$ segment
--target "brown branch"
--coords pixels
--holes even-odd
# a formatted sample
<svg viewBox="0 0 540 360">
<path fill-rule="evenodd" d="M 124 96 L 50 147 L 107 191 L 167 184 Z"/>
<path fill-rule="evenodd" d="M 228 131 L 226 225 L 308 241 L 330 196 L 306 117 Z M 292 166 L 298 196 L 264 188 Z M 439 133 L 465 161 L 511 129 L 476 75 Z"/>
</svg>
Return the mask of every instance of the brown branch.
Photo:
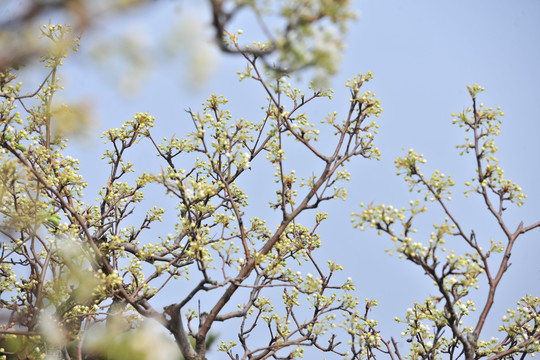
<svg viewBox="0 0 540 360">
<path fill-rule="evenodd" d="M 502 359 L 512 354 L 518 353 L 522 351 L 521 349 L 536 341 L 540 340 L 540 332 L 538 332 L 533 336 L 531 337 L 527 340 L 517 345 L 513 345 L 512 347 L 493 356 L 487 359 L 488 360 L 495 360 Z M 525 350 L 524 353 L 528 353 Z"/>
</svg>

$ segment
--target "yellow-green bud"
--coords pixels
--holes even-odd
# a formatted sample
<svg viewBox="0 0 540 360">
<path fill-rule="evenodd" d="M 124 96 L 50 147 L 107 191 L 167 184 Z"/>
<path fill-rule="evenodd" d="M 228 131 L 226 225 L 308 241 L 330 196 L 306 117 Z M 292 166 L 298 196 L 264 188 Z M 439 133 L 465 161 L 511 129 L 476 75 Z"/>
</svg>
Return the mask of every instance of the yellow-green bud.
<svg viewBox="0 0 540 360">
<path fill-rule="evenodd" d="M 52 214 L 54 215 L 50 215 L 47 219 L 50 223 L 56 227 L 57 227 L 61 224 L 60 223 L 61 218 L 59 214 Z"/>
<path fill-rule="evenodd" d="M 15 146 L 14 147 L 19 150 L 24 152 L 26 151 L 26 147 L 23 145 L 17 143 L 13 145 Z"/>
</svg>

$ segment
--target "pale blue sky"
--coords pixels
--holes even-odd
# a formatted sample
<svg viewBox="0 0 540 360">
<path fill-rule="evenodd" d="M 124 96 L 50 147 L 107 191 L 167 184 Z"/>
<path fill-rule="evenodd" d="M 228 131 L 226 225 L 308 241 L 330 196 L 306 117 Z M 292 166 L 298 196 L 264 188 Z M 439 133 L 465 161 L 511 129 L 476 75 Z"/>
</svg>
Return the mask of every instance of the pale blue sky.
<svg viewBox="0 0 540 360">
<path fill-rule="evenodd" d="M 349 167 L 353 176 L 348 188 L 349 200 L 325 205 L 331 216 L 322 230 L 324 249 L 319 256 L 332 258 L 345 266 L 345 275 L 354 278 L 359 298 L 379 298 L 380 309 L 373 315 L 380 320 L 384 336 L 398 336 L 401 329 L 393 324 L 393 316 L 402 316 L 414 301 L 421 301 L 435 290 L 419 269 L 397 258 L 386 255 L 383 249 L 392 245 L 388 239 L 369 231 L 363 233 L 352 230 L 350 212 L 359 210 L 358 204 L 372 202 L 403 206 L 416 195 L 409 193 L 403 181 L 395 175 L 393 160 L 406 149 L 413 148 L 427 157 L 425 174 L 437 169 L 453 175 L 457 185 L 451 207 L 468 229 L 474 228 L 478 238 L 488 242 L 494 225 L 478 198 L 464 201 L 461 184 L 474 176 L 473 161 L 459 157 L 455 145 L 463 141 L 463 132 L 451 123 L 451 113 L 460 111 L 471 104 L 465 85 L 477 83 L 487 88 L 479 100 L 489 106 L 501 106 L 506 115 L 498 142 L 500 160 L 506 176 L 520 184 L 529 197 L 524 207 L 510 209 L 508 213 L 513 229 L 522 218 L 527 224 L 540 218 L 540 188 L 538 184 L 540 157 L 540 125 L 538 107 L 540 98 L 540 1 L 418 1 L 381 0 L 354 2 L 360 17 L 350 28 L 343 63 L 331 86 L 336 92 L 333 102 L 323 101 L 313 109 L 313 115 L 323 117 L 330 111 L 346 112 L 349 93 L 343 86 L 348 77 L 371 70 L 376 78 L 368 85 L 381 100 L 383 109 L 376 143 L 383 153 L 381 161 L 356 160 Z M 189 61 L 181 57 L 169 58 L 158 52 L 149 56 L 156 61 L 149 74 L 141 74 L 140 89 L 128 96 L 120 94 L 113 80 L 118 70 L 105 71 L 79 55 L 67 60 L 66 94 L 76 88 L 75 97 L 89 99 L 100 122 L 94 138 L 86 140 L 74 150 L 82 161 L 82 170 L 90 184 L 87 196 L 93 198 L 107 175 L 95 148 L 102 148 L 97 134 L 108 127 L 116 127 L 137 112 L 146 110 L 156 117 L 157 131 L 169 135 L 190 130 L 191 122 L 183 109 L 199 110 L 204 99 L 213 92 L 230 98 L 230 108 L 234 117 L 260 117 L 259 107 L 265 104 L 262 92 L 251 83 L 237 83 L 235 73 L 244 66 L 241 58 L 222 55 L 210 49 L 213 77 L 196 86 L 189 79 Z M 96 46 L 96 41 L 130 29 L 138 29 L 150 48 L 162 40 L 163 32 L 171 22 L 194 20 L 195 10 L 185 15 L 194 2 L 183 1 L 180 10 L 174 1 L 161 1 L 144 13 L 136 12 L 111 23 L 106 21 L 84 35 L 82 45 L 83 55 Z M 485 332 L 493 336 L 497 322 L 505 310 L 527 292 L 540 296 L 540 268 L 538 261 L 540 232 L 536 231 L 518 242 L 507 278 L 501 284 L 494 313 Z M 141 151 L 138 155 L 138 170 L 158 165 L 154 158 Z M 246 181 L 248 193 L 257 194 L 262 178 Z M 439 218 L 427 216 L 422 231 L 429 233 L 431 224 Z M 198 4 L 203 12 L 194 21 L 204 23 L 206 6 Z M 254 216 L 267 211 L 253 205 Z"/>
</svg>

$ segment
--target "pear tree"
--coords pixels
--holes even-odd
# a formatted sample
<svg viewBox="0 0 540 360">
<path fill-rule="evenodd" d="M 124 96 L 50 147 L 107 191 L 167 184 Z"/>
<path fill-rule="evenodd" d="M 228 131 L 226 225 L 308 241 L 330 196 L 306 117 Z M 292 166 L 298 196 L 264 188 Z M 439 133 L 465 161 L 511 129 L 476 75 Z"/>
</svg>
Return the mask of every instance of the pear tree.
<svg viewBox="0 0 540 360">
<path fill-rule="evenodd" d="M 156 135 L 157 117 L 138 111 L 120 126 L 102 133 L 105 149 L 98 159 L 108 170 L 96 200 L 87 198 L 87 181 L 60 125 L 67 118 L 79 119 L 85 115 L 76 109 L 54 105 L 62 88 L 62 64 L 81 46 L 80 29 L 91 27 L 96 2 L 36 2 L 21 22 L 39 19 L 40 11 L 56 9 L 75 16 L 74 26 L 46 24 L 41 28 L 42 46 L 29 46 L 0 64 L 0 239 L 0 359 L 172 359 L 202 360 L 214 356 L 231 359 L 290 359 L 306 357 L 341 359 L 524 359 L 540 351 L 540 300 L 536 294 L 525 294 L 501 321 L 498 339 L 486 328 L 502 279 L 509 271 L 513 248 L 520 237 L 540 227 L 540 222 L 514 224 L 506 217 L 513 207 L 523 205 L 526 198 L 519 185 L 504 177 L 496 155 L 495 137 L 500 134 L 502 111 L 476 103 L 483 87 L 469 86 L 472 106 L 454 116 L 453 122 L 470 134 L 459 147 L 461 155 L 472 157 L 475 165 L 464 196 L 480 201 L 497 225 L 498 239 L 486 240 L 479 229 L 470 229 L 450 207 L 455 180 L 439 170 L 428 176 L 422 173 L 423 156 L 411 150 L 395 161 L 398 173 L 419 197 L 403 208 L 372 203 L 353 214 L 353 225 L 361 230 L 373 229 L 394 244 L 388 251 L 413 264 L 433 283 L 434 293 L 395 318 L 401 333 L 393 336 L 375 320 L 377 299 L 358 300 L 358 290 L 337 259 L 327 259 L 320 251 L 325 238 L 320 235 L 321 224 L 328 222 L 327 203 L 346 198 L 350 164 L 379 159 L 381 153 L 374 143 L 382 104 L 369 89 L 372 72 L 356 75 L 345 83 L 350 99 L 345 103 L 332 103 L 336 110 L 324 115 L 312 110 L 320 100 L 332 100 L 332 90 L 322 88 L 324 77 L 335 72 L 347 21 L 353 17 L 348 1 L 295 1 L 271 2 L 211 0 L 209 4 L 216 43 L 222 51 L 238 55 L 246 64 L 238 79 L 255 84 L 262 92 L 259 117 L 246 119 L 232 111 L 225 95 L 210 94 L 201 106 L 178 114 L 191 126 L 186 135 Z M 247 9 L 253 13 L 266 38 L 247 44 L 241 31 L 230 31 L 234 17 Z M 21 82 L 22 63 L 39 55 L 43 77 L 35 83 Z M 307 89 L 296 88 L 294 74 L 303 70 L 312 71 L 315 82 Z M 426 234 L 420 219 L 435 207 L 444 215 Z M 145 1 L 109 2 L 109 14 L 128 6 L 145 6 Z M 151 170 L 135 155 L 142 146 L 160 170 Z M 281 16 L 283 28 L 268 28 L 274 16 Z M 250 180 L 264 183 L 264 192 L 248 186 Z M 310 165 L 310 169 L 296 168 L 298 157 Z M 252 202 L 264 203 L 267 211 L 258 213 Z M 265 183 L 260 174 L 269 174 Z"/>
</svg>

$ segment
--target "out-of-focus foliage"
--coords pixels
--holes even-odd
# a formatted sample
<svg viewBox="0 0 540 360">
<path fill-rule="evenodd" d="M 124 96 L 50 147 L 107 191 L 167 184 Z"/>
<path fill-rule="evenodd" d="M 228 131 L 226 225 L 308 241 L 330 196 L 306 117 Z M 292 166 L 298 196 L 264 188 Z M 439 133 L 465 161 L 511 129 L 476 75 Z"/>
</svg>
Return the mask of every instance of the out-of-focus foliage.
<svg viewBox="0 0 540 360">
<path fill-rule="evenodd" d="M 276 72 L 285 74 L 304 69 L 313 69 L 312 78 L 321 85 L 338 69 L 344 44 L 343 39 L 348 23 L 355 17 L 349 0 L 290 0 L 286 1 L 250 0 L 206 0 L 206 9 L 201 9 L 201 3 L 197 1 L 189 2 L 174 0 L 178 3 L 178 13 L 189 12 L 189 18 L 180 16 L 171 24 L 161 24 L 166 30 L 164 40 L 150 39 L 151 45 L 142 40 L 146 34 L 131 30 L 118 37 L 106 37 L 96 47 L 96 52 L 102 56 L 122 56 L 123 68 L 128 64 L 141 75 L 144 67 L 148 68 L 153 59 L 166 49 L 175 52 L 175 47 L 182 47 L 182 43 L 193 38 L 193 30 L 200 28 L 212 28 L 214 42 L 223 52 L 237 54 L 250 54 L 261 58 L 267 66 Z M 160 1 L 146 0 L 28 0 L 24 1 L 0 4 L 0 46 L 3 50 L 0 59 L 0 69 L 21 65 L 42 54 L 44 47 L 43 42 L 36 41 L 35 29 L 52 17 L 61 18 L 75 29 L 74 37 L 106 22 L 139 12 L 141 17 L 151 7 L 161 6 Z M 250 33 L 248 42 L 238 48 L 230 42 L 228 32 L 233 32 L 246 25 L 251 27 L 254 19 L 258 30 Z M 212 59 L 207 49 L 191 44 L 184 52 L 196 57 L 191 61 Z M 192 4 L 203 13 L 193 15 Z M 198 42 L 203 43 L 204 34 L 200 33 Z"/>
</svg>

